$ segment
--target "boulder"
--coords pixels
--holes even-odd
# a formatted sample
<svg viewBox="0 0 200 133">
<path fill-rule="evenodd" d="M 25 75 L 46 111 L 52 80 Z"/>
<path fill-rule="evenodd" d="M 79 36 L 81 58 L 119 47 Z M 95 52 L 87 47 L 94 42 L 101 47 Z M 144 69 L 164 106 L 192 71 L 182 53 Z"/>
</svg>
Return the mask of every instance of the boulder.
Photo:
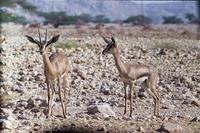
<svg viewBox="0 0 200 133">
<path fill-rule="evenodd" d="M 91 105 L 87 107 L 88 114 L 93 114 L 100 113 L 104 115 L 106 117 L 107 117 L 111 116 L 116 117 L 115 112 L 111 109 L 110 105 L 106 104 L 97 104 L 95 105 Z"/>
<path fill-rule="evenodd" d="M 156 131 L 161 132 L 168 132 L 166 133 L 170 132 L 168 133 L 173 132 L 182 132 L 183 130 L 183 128 L 179 125 L 176 123 L 172 123 L 168 122 L 161 125 L 161 127 Z"/>
</svg>

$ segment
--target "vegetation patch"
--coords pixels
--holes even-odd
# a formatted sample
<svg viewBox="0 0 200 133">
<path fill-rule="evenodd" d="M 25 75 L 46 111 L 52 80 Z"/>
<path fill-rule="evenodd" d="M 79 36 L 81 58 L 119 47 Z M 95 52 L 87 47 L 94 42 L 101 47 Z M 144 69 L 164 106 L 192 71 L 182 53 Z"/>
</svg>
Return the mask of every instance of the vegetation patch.
<svg viewBox="0 0 200 133">
<path fill-rule="evenodd" d="M 83 48 L 90 49 L 94 46 L 92 44 L 86 43 L 83 45 L 81 45 L 77 42 L 73 40 L 68 40 L 63 42 L 59 42 L 54 46 L 57 48 L 68 49 L 79 48 L 77 47 Z"/>
<path fill-rule="evenodd" d="M 64 42 L 60 42 L 55 45 L 56 48 L 68 49 L 77 48 L 78 46 L 77 42 L 71 40 Z"/>
<path fill-rule="evenodd" d="M 155 48 L 159 48 L 164 49 L 162 48 L 171 49 L 177 49 L 180 47 L 178 45 L 173 42 L 169 42 L 165 41 L 167 42 L 156 42 L 154 46 L 152 47 Z"/>
</svg>

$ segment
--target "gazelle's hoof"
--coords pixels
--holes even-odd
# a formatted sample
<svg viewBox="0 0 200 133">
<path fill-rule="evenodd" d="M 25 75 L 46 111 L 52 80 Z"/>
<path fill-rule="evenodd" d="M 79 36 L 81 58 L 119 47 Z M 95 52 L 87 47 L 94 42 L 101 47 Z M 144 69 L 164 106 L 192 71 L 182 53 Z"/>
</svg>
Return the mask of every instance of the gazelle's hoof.
<svg viewBox="0 0 200 133">
<path fill-rule="evenodd" d="M 63 117 L 66 118 L 67 118 L 67 117 L 66 113 L 63 113 Z"/>
<path fill-rule="evenodd" d="M 159 118 L 163 117 L 159 114 L 154 114 L 155 117 Z"/>
<path fill-rule="evenodd" d="M 65 118 L 67 118 L 67 116 L 65 115 L 62 116 Z"/>
<path fill-rule="evenodd" d="M 129 119 L 133 119 L 133 118 L 132 114 L 129 114 Z"/>
<path fill-rule="evenodd" d="M 46 116 L 46 120 L 47 119 L 51 118 L 51 115 L 47 114 Z"/>
</svg>

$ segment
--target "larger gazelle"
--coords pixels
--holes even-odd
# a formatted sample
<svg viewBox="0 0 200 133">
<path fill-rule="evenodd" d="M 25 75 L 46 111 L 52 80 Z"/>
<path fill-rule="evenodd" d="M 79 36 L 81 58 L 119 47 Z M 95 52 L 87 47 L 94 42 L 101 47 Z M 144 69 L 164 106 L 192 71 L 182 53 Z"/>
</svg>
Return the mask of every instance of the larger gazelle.
<svg viewBox="0 0 200 133">
<path fill-rule="evenodd" d="M 117 47 L 116 43 L 113 37 L 109 40 L 104 37 L 103 38 L 106 43 L 107 43 L 107 47 L 103 50 L 102 54 L 104 55 L 107 53 L 112 53 L 113 57 L 114 55 L 115 64 L 119 72 L 120 79 L 121 79 L 124 84 L 125 101 L 125 105 L 124 114 L 126 114 L 127 100 L 127 94 L 126 89 L 128 85 L 130 88 L 130 117 L 132 117 L 132 91 L 134 84 L 136 80 L 143 77 L 147 77 L 147 78 L 142 84 L 142 86 L 146 88 L 149 94 L 153 97 L 155 105 L 154 108 L 154 115 L 159 115 L 160 109 L 160 99 L 158 81 L 159 83 L 159 77 L 157 72 L 149 67 L 150 66 L 139 64 L 135 64 L 123 63 L 120 58 L 119 51 Z"/>
<path fill-rule="evenodd" d="M 54 98 L 55 88 L 54 86 L 57 80 L 58 91 L 59 89 L 59 95 L 62 107 L 63 116 L 66 118 L 66 109 L 65 105 L 66 97 L 66 88 L 63 87 L 64 91 L 64 95 L 63 94 L 62 89 L 62 85 L 61 87 L 63 76 L 65 79 L 67 75 L 69 70 L 69 64 L 67 56 L 63 53 L 65 52 L 58 52 L 52 53 L 49 57 L 48 52 L 49 45 L 54 43 L 59 39 L 59 35 L 53 36 L 48 42 L 47 39 L 47 31 L 46 29 L 45 40 L 41 40 L 41 37 L 39 29 L 38 30 L 39 36 L 39 40 L 34 39 L 30 36 L 26 35 L 27 39 L 32 43 L 36 43 L 39 48 L 41 56 L 42 55 L 44 67 L 44 74 L 46 79 L 48 98 L 48 111 L 47 116 L 48 118 L 51 114 L 52 116 L 52 102 Z M 63 95 L 64 97 L 64 99 L 63 100 Z"/>
</svg>

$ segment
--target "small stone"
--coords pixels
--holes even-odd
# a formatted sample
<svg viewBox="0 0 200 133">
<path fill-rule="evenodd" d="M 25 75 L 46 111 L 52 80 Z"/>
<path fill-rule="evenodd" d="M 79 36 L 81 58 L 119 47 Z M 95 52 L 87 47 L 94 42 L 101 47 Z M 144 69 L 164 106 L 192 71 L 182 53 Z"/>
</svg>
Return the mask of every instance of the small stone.
<svg viewBox="0 0 200 133">
<path fill-rule="evenodd" d="M 101 90 L 99 91 L 105 95 L 110 95 L 110 91 L 109 87 L 106 83 L 102 83 L 101 88 L 100 87 Z"/>
<path fill-rule="evenodd" d="M 35 107 L 35 103 L 33 99 L 29 98 L 30 99 L 26 102 L 28 103 L 26 107 L 27 108 L 29 109 Z"/>
<path fill-rule="evenodd" d="M 99 113 L 104 114 L 102 115 L 108 117 L 111 116 L 116 117 L 115 112 L 112 111 L 111 107 L 107 104 L 98 104 L 96 105 L 92 105 L 88 107 L 87 106 L 87 110 L 89 114 L 94 114 Z"/>
<path fill-rule="evenodd" d="M 194 118 L 190 121 L 193 122 L 200 122 L 200 117 L 199 116 Z"/>
<path fill-rule="evenodd" d="M 37 108 L 33 108 L 32 110 L 31 108 L 31 112 L 36 113 L 40 112 L 41 111 Z"/>
<path fill-rule="evenodd" d="M 190 98 L 189 100 L 189 98 L 184 100 L 182 104 L 187 104 L 190 105 L 188 104 L 194 105 L 199 107 L 200 105 L 200 101 L 199 103 L 198 99 L 193 97 L 194 98 Z"/>
<path fill-rule="evenodd" d="M 89 85 L 85 84 L 87 85 L 83 85 L 83 89 L 89 89 Z"/>
<path fill-rule="evenodd" d="M 46 100 L 41 100 L 41 104 L 40 102 L 39 107 L 47 107 L 48 105 Z"/>
<path fill-rule="evenodd" d="M 78 68 L 73 69 L 73 70 L 76 74 L 77 72 L 77 75 L 81 77 L 82 80 L 84 80 L 88 77 L 86 77 L 86 72 L 80 71 L 80 69 Z"/>
<path fill-rule="evenodd" d="M 140 132 L 144 132 L 142 133 L 146 132 L 143 127 L 140 126 L 138 130 Z"/>
<path fill-rule="evenodd" d="M 19 93 L 23 93 L 24 91 L 22 87 L 17 85 L 13 85 L 12 89 L 10 90 L 15 91 Z"/>
<path fill-rule="evenodd" d="M 13 126 L 12 122 L 8 121 L 10 120 L 0 119 L 0 127 L 4 129 L 12 129 L 13 128 L 12 124 Z"/>
<path fill-rule="evenodd" d="M 100 127 L 102 128 L 98 128 L 97 131 L 100 132 L 106 132 L 106 127 Z"/>
<path fill-rule="evenodd" d="M 168 123 L 170 122 L 160 125 L 162 126 L 156 131 L 161 132 L 182 132 L 182 130 L 183 130 L 181 126 L 176 123 Z"/>
<path fill-rule="evenodd" d="M 43 75 L 41 74 L 37 74 L 35 77 L 35 81 L 43 81 Z"/>
</svg>

